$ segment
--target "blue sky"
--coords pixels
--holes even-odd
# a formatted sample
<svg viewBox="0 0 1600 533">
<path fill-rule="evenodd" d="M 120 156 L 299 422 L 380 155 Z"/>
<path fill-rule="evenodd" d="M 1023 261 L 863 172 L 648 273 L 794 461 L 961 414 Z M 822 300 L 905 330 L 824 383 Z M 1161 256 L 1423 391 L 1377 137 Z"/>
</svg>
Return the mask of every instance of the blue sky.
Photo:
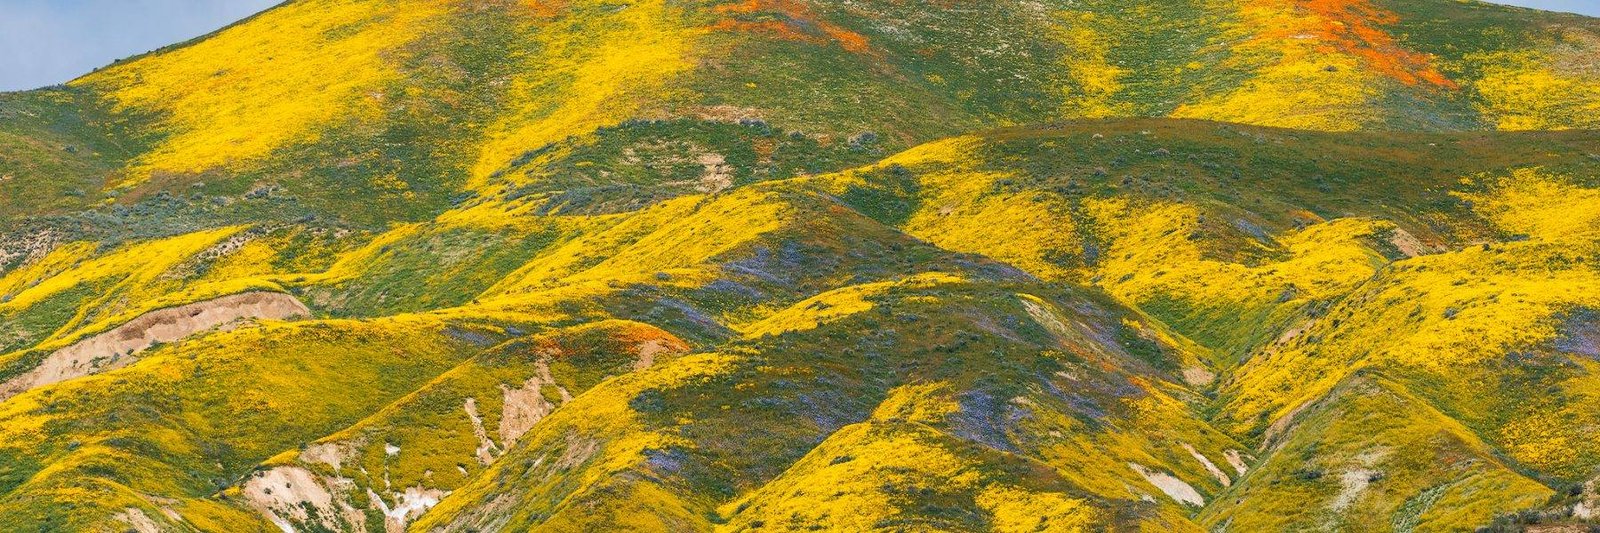
<svg viewBox="0 0 1600 533">
<path fill-rule="evenodd" d="M 1600 0 L 1492 0 L 1499 3 L 1556 11 L 1565 11 L 1600 17 Z"/>
<path fill-rule="evenodd" d="M 203 35 L 276 4 L 282 0 L 0 0 L 0 91 L 25 89 L 64 82 L 116 60 Z"/>
<path fill-rule="evenodd" d="M 0 91 L 26 89 L 64 82 L 121 58 L 141 53 L 207 33 L 275 4 L 281 0 L 0 0 Z M 1600 0 L 1498 0 L 1504 3 L 1544 9 L 1568 11 L 1600 16 Z"/>
</svg>

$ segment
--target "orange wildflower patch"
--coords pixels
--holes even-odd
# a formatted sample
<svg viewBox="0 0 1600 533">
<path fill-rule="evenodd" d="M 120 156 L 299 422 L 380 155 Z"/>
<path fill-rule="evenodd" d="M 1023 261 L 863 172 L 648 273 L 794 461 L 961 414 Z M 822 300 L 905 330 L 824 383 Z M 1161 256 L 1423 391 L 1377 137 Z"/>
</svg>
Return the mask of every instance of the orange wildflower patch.
<svg viewBox="0 0 1600 533">
<path fill-rule="evenodd" d="M 552 19 L 557 17 L 563 13 L 570 5 L 570 0 L 523 0 L 523 5 L 531 12 L 534 17 L 542 19 Z"/>
<path fill-rule="evenodd" d="M 756 153 L 759 162 L 764 164 L 771 162 L 773 156 L 776 150 L 777 144 L 775 140 L 767 138 L 762 138 L 755 141 L 752 147 Z"/>
<path fill-rule="evenodd" d="M 866 54 L 872 53 L 868 39 L 861 34 L 821 19 L 804 4 L 793 0 L 745 0 L 740 2 L 717 7 L 714 12 L 725 17 L 712 26 L 713 31 L 735 31 L 768 34 L 782 39 L 817 44 L 835 43 L 851 53 Z"/>
<path fill-rule="evenodd" d="M 1456 84 L 1434 68 L 1431 56 L 1406 49 L 1390 34 L 1379 26 L 1397 23 L 1400 18 L 1393 12 L 1373 6 L 1369 0 L 1295 0 L 1294 4 L 1298 15 L 1314 19 L 1307 36 L 1307 25 L 1285 25 L 1293 29 L 1265 33 L 1261 37 L 1276 39 L 1314 39 L 1333 52 L 1348 54 L 1359 58 L 1378 73 L 1408 85 L 1425 83 L 1444 88 L 1455 88 Z M 1276 2 L 1280 0 L 1254 0 Z"/>
</svg>

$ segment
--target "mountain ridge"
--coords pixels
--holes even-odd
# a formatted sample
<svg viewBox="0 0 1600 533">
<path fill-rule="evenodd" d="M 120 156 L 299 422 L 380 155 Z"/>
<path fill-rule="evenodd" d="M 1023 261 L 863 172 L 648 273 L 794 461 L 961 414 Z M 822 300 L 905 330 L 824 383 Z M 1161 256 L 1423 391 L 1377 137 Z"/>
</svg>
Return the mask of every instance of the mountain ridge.
<svg viewBox="0 0 1600 533">
<path fill-rule="evenodd" d="M 0 400 L 0 524 L 14 530 L 258 531 L 675 530 L 1454 530 L 1592 521 L 1600 412 L 1593 288 L 1600 286 L 1600 138 L 1593 133 L 1595 21 L 1471 2 L 1324 0 L 1013 2 L 929 7 L 895 1 L 588 2 L 298 0 L 192 42 L 118 64 L 59 88 L 1 96 L 0 183 L 0 383 L 13 384 L 67 346 L 83 373 Z M 162 343 L 95 354 L 84 342 L 145 318 L 246 294 L 266 294 L 306 313 L 244 312 Z"/>
</svg>

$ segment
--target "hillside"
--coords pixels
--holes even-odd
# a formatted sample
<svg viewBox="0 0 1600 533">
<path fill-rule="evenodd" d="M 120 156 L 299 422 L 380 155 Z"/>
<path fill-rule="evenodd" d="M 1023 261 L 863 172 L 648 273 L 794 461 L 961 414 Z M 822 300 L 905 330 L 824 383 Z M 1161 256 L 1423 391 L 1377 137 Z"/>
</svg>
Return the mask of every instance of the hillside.
<svg viewBox="0 0 1600 533">
<path fill-rule="evenodd" d="M 890 1 L 294 0 L 196 40 L 116 63 L 63 86 L 0 95 L 0 529 L 11 531 L 320 531 L 867 530 L 1445 531 L 1600 523 L 1600 269 L 1600 20 L 1456 0 L 1064 0 L 963 3 Z"/>
</svg>

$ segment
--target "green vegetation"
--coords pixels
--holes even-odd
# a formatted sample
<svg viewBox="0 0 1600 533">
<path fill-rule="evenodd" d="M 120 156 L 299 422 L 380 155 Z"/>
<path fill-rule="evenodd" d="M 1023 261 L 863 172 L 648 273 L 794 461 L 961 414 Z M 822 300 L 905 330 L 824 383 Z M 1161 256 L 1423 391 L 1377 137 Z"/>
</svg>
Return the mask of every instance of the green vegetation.
<svg viewBox="0 0 1600 533">
<path fill-rule="evenodd" d="M 861 530 L 1448 531 L 1592 525 L 1600 503 L 1600 195 L 1599 25 L 1594 20 L 1460 0 L 1009 0 L 964 4 L 870 0 L 607 1 L 297 0 L 197 40 L 120 62 L 61 87 L 0 95 L 0 531 L 668 531 Z"/>
</svg>

